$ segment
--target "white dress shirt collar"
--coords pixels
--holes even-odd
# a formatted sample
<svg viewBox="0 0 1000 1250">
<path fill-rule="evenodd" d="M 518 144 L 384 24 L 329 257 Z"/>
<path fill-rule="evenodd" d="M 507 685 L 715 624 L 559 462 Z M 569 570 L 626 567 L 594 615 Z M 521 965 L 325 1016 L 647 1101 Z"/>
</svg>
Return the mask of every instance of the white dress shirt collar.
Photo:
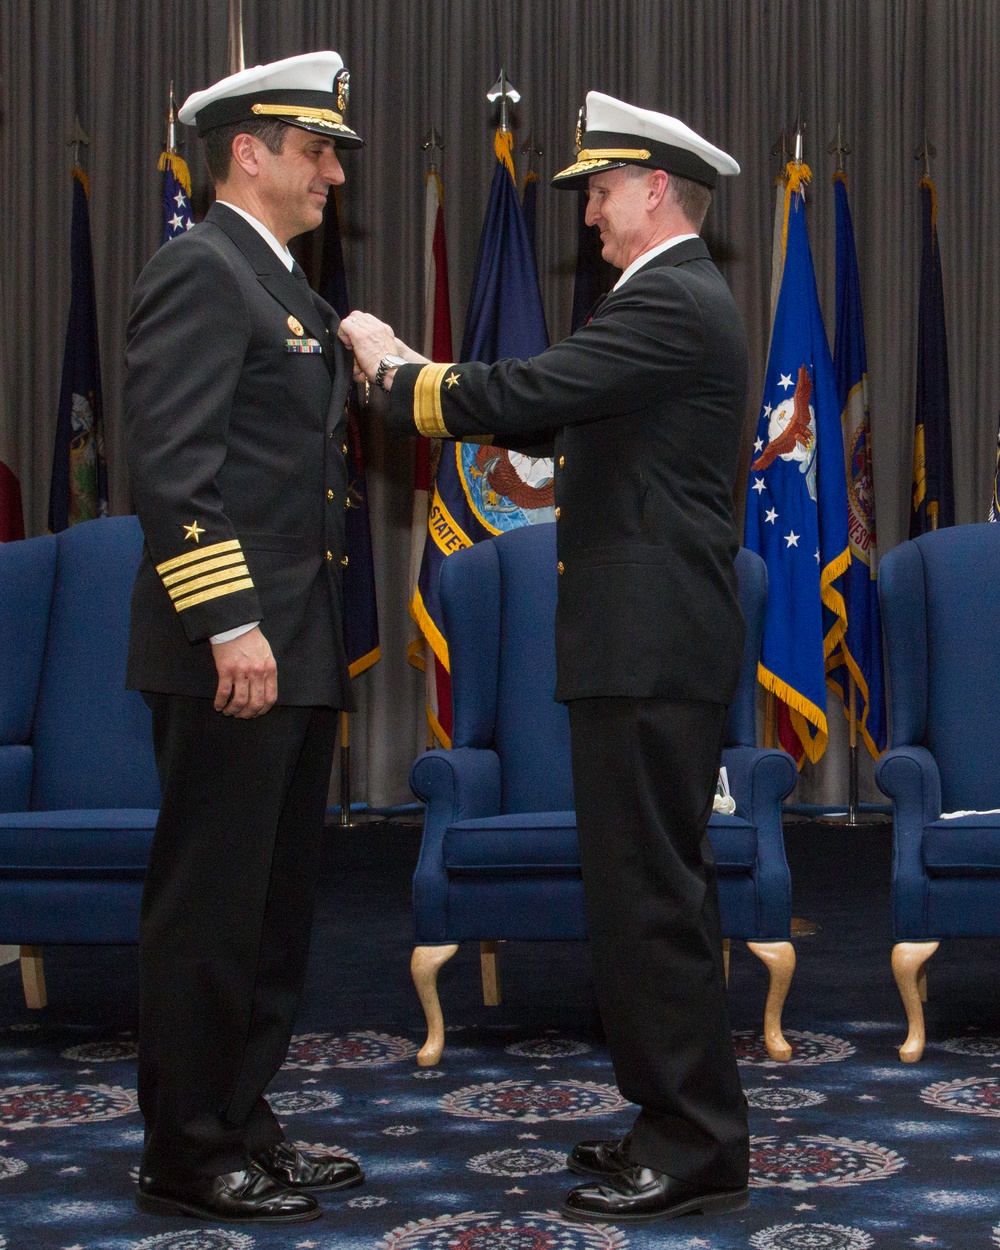
<svg viewBox="0 0 1000 1250">
<path fill-rule="evenodd" d="M 691 232 L 675 236 L 651 248 L 636 259 L 625 269 L 612 290 L 617 290 L 637 271 L 655 257 L 682 242 L 701 237 L 697 233 Z"/>
<path fill-rule="evenodd" d="M 245 219 L 261 236 L 268 244 L 290 273 L 293 268 L 294 258 L 288 248 L 280 243 L 270 230 L 260 221 L 242 208 L 228 201 L 220 200 L 215 201 L 224 205 Z"/>
</svg>

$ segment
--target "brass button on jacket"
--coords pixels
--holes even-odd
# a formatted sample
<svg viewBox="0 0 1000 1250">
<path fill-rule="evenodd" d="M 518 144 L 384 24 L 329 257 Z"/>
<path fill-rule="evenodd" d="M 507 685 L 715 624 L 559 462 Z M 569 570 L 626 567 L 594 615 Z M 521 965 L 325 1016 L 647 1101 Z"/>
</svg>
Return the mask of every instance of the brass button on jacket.
<svg viewBox="0 0 1000 1250">
<path fill-rule="evenodd" d="M 327 550 L 325 554 L 325 557 L 328 562 L 333 560 L 333 555 L 331 551 Z"/>
<path fill-rule="evenodd" d="M 328 489 L 327 493 L 327 497 L 328 501 L 333 501 L 334 497 L 334 493 L 332 489 Z"/>
<path fill-rule="evenodd" d="M 557 564 L 557 571 L 559 575 L 562 575 L 565 571 L 563 562 L 559 561 Z"/>
<path fill-rule="evenodd" d="M 554 515 L 557 520 L 561 518 L 561 508 L 557 505 L 554 510 Z"/>
<path fill-rule="evenodd" d="M 347 566 L 349 562 L 349 557 L 345 554 L 341 559 L 342 566 Z"/>
</svg>

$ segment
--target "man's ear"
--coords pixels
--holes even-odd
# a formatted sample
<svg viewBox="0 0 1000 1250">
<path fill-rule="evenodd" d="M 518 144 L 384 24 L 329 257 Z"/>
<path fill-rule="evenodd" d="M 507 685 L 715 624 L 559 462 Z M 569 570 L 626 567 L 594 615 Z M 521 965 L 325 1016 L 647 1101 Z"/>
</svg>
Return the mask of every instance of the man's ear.
<svg viewBox="0 0 1000 1250">
<path fill-rule="evenodd" d="M 652 210 L 658 208 L 664 197 L 669 183 L 669 174 L 661 170 L 652 170 L 647 186 L 648 208 Z"/>
<path fill-rule="evenodd" d="M 259 141 L 253 136 L 245 133 L 239 133 L 233 138 L 231 150 L 233 161 L 246 173 L 250 176 L 255 176 L 259 173 L 260 167 Z"/>
</svg>

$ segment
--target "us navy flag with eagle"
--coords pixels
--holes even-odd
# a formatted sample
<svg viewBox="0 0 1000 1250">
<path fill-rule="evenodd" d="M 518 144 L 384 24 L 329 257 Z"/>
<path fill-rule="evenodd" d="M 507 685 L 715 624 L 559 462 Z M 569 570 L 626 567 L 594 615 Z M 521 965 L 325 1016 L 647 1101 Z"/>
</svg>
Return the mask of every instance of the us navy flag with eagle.
<svg viewBox="0 0 1000 1250">
<path fill-rule="evenodd" d="M 521 525 L 554 520 L 554 492 L 551 460 L 532 458 L 495 447 L 463 442 L 446 442 L 441 445 L 428 521 L 428 537 L 419 578 L 420 624 L 439 662 L 450 671 L 438 589 L 441 564 L 448 554 Z M 509 358 L 529 359 L 549 346 L 534 259 L 514 178 L 511 132 L 497 132 L 495 142 L 497 162 L 480 240 L 475 276 L 468 308 L 460 359 L 490 363 Z M 441 737 L 443 725 L 434 730 Z"/>
<path fill-rule="evenodd" d="M 794 161 L 788 165 L 785 204 L 785 257 L 747 496 L 744 543 L 767 561 L 769 590 L 759 681 L 779 699 L 778 718 L 780 744 L 801 763 L 805 757 L 814 762 L 823 755 L 828 737 L 825 661 L 844 636 L 847 616 L 839 582 L 849 565 L 846 483 L 840 413 L 830 351 L 818 299 L 806 225 L 803 187 L 810 175 L 807 166 Z"/>
</svg>

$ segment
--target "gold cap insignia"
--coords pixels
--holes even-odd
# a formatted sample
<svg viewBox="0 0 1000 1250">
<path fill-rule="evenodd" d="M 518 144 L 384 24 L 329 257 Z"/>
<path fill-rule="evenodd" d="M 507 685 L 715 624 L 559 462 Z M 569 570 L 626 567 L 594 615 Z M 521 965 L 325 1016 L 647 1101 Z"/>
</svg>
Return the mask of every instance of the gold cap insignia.
<svg viewBox="0 0 1000 1250">
<path fill-rule="evenodd" d="M 579 108 L 575 136 L 575 151 L 579 152 L 583 145 L 583 139 L 586 123 L 586 105 Z"/>
<path fill-rule="evenodd" d="M 346 111 L 349 102 L 350 88 L 349 82 L 350 76 L 349 71 L 342 69 L 335 77 L 334 81 L 337 91 L 337 109 L 342 112 Z"/>
<path fill-rule="evenodd" d="M 301 322 L 293 315 L 289 315 L 287 319 L 287 324 L 290 331 L 297 336 L 302 336 L 304 332 L 304 328 Z"/>
</svg>

